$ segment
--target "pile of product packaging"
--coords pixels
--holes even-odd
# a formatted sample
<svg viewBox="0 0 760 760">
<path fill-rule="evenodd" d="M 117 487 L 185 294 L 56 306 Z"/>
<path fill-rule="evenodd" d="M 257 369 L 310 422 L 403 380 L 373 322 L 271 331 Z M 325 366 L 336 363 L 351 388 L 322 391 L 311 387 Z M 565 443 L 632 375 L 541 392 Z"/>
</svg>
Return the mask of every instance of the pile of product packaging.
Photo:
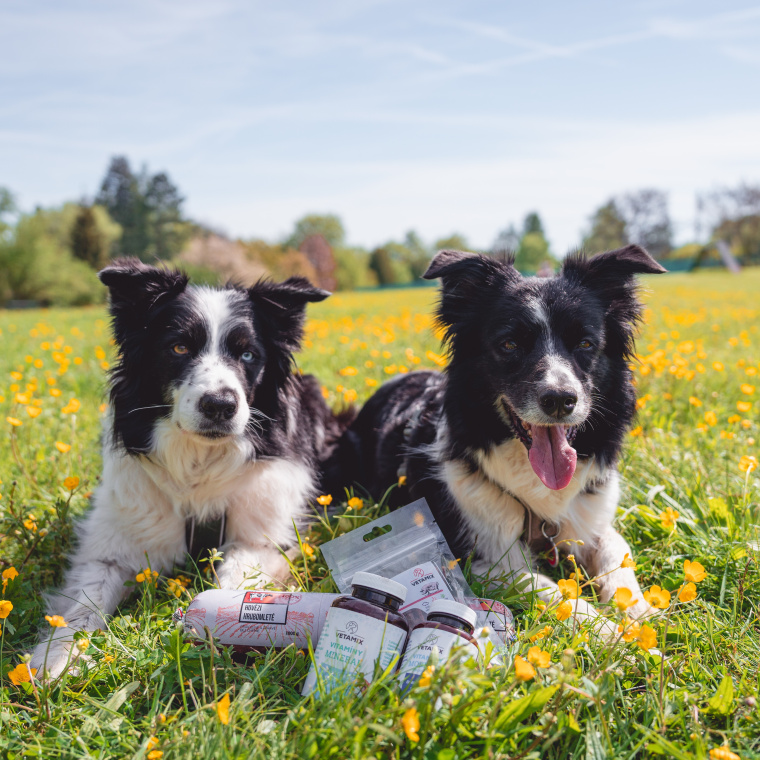
<svg viewBox="0 0 760 760">
<path fill-rule="evenodd" d="M 314 646 L 314 660 L 301 693 L 325 693 L 354 685 L 360 673 L 366 682 L 388 667 L 398 667 L 401 690 L 415 684 L 431 660 L 440 664 L 453 656 L 473 658 L 481 664 L 498 662 L 499 652 L 514 639 L 513 616 L 503 603 L 473 595 L 425 500 L 419 500 L 322 545 L 321 549 L 340 594 L 291 592 L 208 590 L 193 598 L 182 619 L 186 636 L 206 640 L 208 630 L 217 644 L 229 646 L 240 652 L 293 645 L 302 649 Z"/>
</svg>

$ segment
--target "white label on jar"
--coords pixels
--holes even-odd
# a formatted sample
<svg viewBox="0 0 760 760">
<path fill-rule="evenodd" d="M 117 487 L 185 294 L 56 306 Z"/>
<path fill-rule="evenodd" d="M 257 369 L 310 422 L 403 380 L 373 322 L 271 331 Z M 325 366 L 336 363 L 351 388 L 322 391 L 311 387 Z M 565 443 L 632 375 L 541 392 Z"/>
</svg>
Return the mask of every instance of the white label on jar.
<svg viewBox="0 0 760 760">
<path fill-rule="evenodd" d="M 406 637 L 406 631 L 384 621 L 342 608 L 331 607 L 328 614 L 314 654 L 314 661 L 305 682 L 302 691 L 303 696 L 320 689 L 317 682 L 317 668 L 326 694 L 337 689 L 344 689 L 355 681 L 358 674 L 362 674 L 366 683 L 371 682 L 377 663 L 383 671 L 402 650 Z"/>
<path fill-rule="evenodd" d="M 268 594 L 260 592 L 246 592 L 240 609 L 239 622 L 244 623 L 270 624 L 281 625 L 286 624 L 290 598 L 290 594 Z"/>
<path fill-rule="evenodd" d="M 427 666 L 431 657 L 435 652 L 439 664 L 444 664 L 454 654 L 460 653 L 464 657 L 473 657 L 477 662 L 479 651 L 476 645 L 455 633 L 438 629 L 425 627 L 416 627 L 411 635 L 401 665 L 399 675 L 400 686 L 403 691 L 409 689 L 419 680 Z"/>
<path fill-rule="evenodd" d="M 432 601 L 442 599 L 455 600 L 445 580 L 438 567 L 431 560 L 414 566 L 403 572 L 393 576 L 392 580 L 403 584 L 408 591 L 405 603 L 400 609 L 404 611 L 415 608 L 421 609 L 427 613 Z"/>
</svg>

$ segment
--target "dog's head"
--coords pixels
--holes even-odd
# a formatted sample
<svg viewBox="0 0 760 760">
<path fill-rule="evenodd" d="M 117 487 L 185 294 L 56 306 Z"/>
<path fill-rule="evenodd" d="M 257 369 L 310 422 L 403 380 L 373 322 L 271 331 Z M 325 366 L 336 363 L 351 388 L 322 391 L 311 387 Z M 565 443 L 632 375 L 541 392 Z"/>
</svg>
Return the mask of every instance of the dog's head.
<svg viewBox="0 0 760 760">
<path fill-rule="evenodd" d="M 666 271 L 641 248 L 631 246 L 587 259 L 579 254 L 567 258 L 559 275 L 548 279 L 522 277 L 511 261 L 456 251 L 440 251 L 425 274 L 426 279 L 442 278 L 442 292 L 437 316 L 450 350 L 449 376 L 461 392 L 468 388 L 494 409 L 513 436 L 523 443 L 534 471 L 547 487 L 556 491 L 569 485 L 576 467 L 575 437 L 594 412 L 605 414 L 604 394 L 599 392 L 614 365 L 628 384 L 628 375 L 621 369 L 633 350 L 633 339 L 640 311 L 634 278 L 636 273 L 657 273 Z"/>
<path fill-rule="evenodd" d="M 300 345 L 307 302 L 322 300 L 330 294 L 315 287 L 303 278 L 291 278 L 282 283 L 260 282 L 248 289 L 238 287 L 216 288 L 188 286 L 188 277 L 179 271 L 151 267 L 135 259 L 120 259 L 100 272 L 100 279 L 109 289 L 115 339 L 119 349 L 119 362 L 113 373 L 111 394 L 114 411 L 114 434 L 131 453 L 149 452 L 156 420 L 167 419 L 196 440 L 213 443 L 243 435 L 272 413 L 277 394 L 291 372 L 292 354 Z"/>
</svg>

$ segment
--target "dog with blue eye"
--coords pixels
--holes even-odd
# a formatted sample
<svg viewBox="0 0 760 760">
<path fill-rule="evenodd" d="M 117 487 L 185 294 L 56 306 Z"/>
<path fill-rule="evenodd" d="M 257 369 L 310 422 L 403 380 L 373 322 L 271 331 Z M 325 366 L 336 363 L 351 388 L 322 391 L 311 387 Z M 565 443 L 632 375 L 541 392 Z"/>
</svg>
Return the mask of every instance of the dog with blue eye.
<svg viewBox="0 0 760 760">
<path fill-rule="evenodd" d="M 534 590 L 545 603 L 555 604 L 563 598 L 557 583 L 540 570 L 541 557 L 556 566 L 561 552 L 572 555 L 596 581 L 599 600 L 608 602 L 620 586 L 629 589 L 636 603 L 627 611 L 632 618 L 651 614 L 632 568 L 630 547 L 613 526 L 619 499 L 619 474 L 615 465 L 636 411 L 636 396 L 629 364 L 635 355 L 634 339 L 641 313 L 635 276 L 666 271 L 640 247 L 630 246 L 591 257 L 568 255 L 556 277 L 523 277 L 511 260 L 446 249 L 437 254 L 423 277 L 442 281 L 436 319 L 443 331 L 450 361 L 444 372 L 411 372 L 386 383 L 369 399 L 345 434 L 326 469 L 329 489 L 359 483 L 378 499 L 397 482 L 391 497 L 393 507 L 424 496 L 456 557 L 472 559 L 475 574 L 511 580 Z M 572 601 L 574 615 L 593 621 L 604 635 L 616 636 L 616 629 L 584 599 Z"/>
<path fill-rule="evenodd" d="M 113 331 L 120 358 L 110 377 L 110 404 L 104 428 L 102 478 L 93 495 L 92 506 L 78 527 L 78 544 L 60 590 L 48 595 L 48 612 L 64 617 L 69 627 L 44 630 L 30 664 L 57 677 L 76 656 L 71 634 L 101 628 L 129 590 L 125 585 L 148 565 L 153 571 L 168 572 L 192 551 L 199 536 L 214 526 L 211 542 L 224 555 L 216 573 L 223 587 L 236 588 L 248 583 L 287 577 L 289 567 L 281 552 L 296 544 L 295 525 L 302 523 L 319 488 L 319 464 L 328 456 L 344 425 L 327 407 L 316 378 L 295 372 L 293 354 L 300 349 L 307 303 L 324 300 L 329 294 L 297 276 L 280 283 L 262 281 L 251 287 L 193 287 L 182 272 L 149 266 L 135 259 L 121 259 L 98 274 L 109 290 Z"/>
</svg>

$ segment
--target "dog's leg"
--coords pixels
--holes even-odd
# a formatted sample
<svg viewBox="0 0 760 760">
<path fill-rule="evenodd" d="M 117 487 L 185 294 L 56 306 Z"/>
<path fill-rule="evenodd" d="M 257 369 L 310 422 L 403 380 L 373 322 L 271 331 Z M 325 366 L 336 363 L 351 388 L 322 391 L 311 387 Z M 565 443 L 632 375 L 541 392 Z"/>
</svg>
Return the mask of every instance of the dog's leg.
<svg viewBox="0 0 760 760">
<path fill-rule="evenodd" d="M 621 587 L 629 589 L 636 603 L 626 611 L 631 618 L 646 617 L 656 612 L 645 600 L 633 569 L 621 567 L 626 554 L 633 556 L 629 545 L 613 527 L 609 526 L 592 542 L 576 548 L 574 552 L 588 569 L 598 588 L 600 601 L 605 603 L 612 599 L 616 590 Z"/>
<path fill-rule="evenodd" d="M 557 584 L 547 576 L 534 571 L 530 565 L 530 552 L 522 542 L 517 542 L 495 566 L 479 560 L 473 564 L 473 572 L 479 575 L 489 574 L 491 567 L 504 571 L 516 586 L 526 592 L 534 592 L 547 606 L 555 608 L 563 601 L 563 596 Z M 604 638 L 612 638 L 616 633 L 615 626 L 608 620 L 601 616 L 593 606 L 583 598 L 569 600 L 575 617 L 580 622 L 591 623 L 595 631 Z"/>
</svg>

